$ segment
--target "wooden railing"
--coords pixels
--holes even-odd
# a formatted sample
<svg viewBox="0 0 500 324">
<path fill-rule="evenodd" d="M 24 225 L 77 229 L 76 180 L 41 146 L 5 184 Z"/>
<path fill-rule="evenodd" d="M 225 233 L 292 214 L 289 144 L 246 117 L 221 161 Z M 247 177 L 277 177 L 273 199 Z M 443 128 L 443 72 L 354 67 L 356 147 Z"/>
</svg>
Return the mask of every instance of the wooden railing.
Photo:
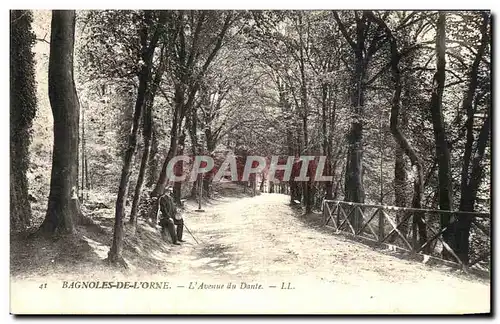
<svg viewBox="0 0 500 324">
<path fill-rule="evenodd" d="M 339 232 L 345 232 L 374 242 L 390 244 L 408 252 L 422 254 L 453 262 L 467 268 L 474 266 L 481 270 L 489 272 L 491 260 L 491 218 L 489 213 L 466 212 L 409 208 L 325 200 L 322 205 L 323 219 L 324 225 L 330 227 Z M 469 255 L 467 264 L 464 264 L 457 251 L 450 246 L 445 238 L 448 235 L 453 235 L 451 228 L 459 217 L 467 217 L 471 222 L 468 251 Z M 448 218 L 450 225 L 444 228 L 440 226 L 442 218 Z"/>
</svg>

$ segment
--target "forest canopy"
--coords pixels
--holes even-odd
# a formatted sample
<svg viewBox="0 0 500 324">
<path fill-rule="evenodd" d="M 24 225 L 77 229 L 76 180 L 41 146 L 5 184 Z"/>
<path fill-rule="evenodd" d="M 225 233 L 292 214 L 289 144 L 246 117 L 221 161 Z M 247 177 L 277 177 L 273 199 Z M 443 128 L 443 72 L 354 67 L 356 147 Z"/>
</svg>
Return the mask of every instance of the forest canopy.
<svg viewBox="0 0 500 324">
<path fill-rule="evenodd" d="M 207 199 L 214 193 L 213 171 L 192 182 L 170 182 L 167 176 L 167 164 L 177 155 L 209 155 L 219 167 L 229 153 L 243 160 L 248 156 L 282 157 L 325 156 L 324 175 L 333 177 L 331 181 L 269 181 L 266 171 L 246 181 L 237 178 L 242 186 L 289 194 L 291 204 L 299 204 L 308 213 L 319 210 L 324 199 L 338 201 L 430 209 L 490 212 L 491 196 L 491 16 L 486 11 L 313 11 L 84 10 L 71 14 L 54 12 L 50 23 L 51 12 L 33 12 L 36 40 L 36 67 L 28 50 L 34 41 L 28 29 L 23 33 L 16 26 L 31 23 L 31 13 L 21 18 L 12 13 L 11 62 L 11 127 L 18 134 L 33 133 L 33 141 L 18 143 L 19 137 L 11 135 L 11 156 L 22 163 L 21 170 L 29 182 L 29 194 L 22 175 L 15 176 L 21 189 L 11 191 L 11 202 L 23 205 L 29 195 L 37 208 L 24 210 L 10 204 L 17 229 L 40 225 L 49 231 L 59 228 L 58 219 L 68 219 L 62 228 L 70 229 L 69 218 L 55 215 L 69 213 L 85 220 L 85 210 L 95 197 L 112 197 L 115 207 L 114 242 L 110 254 L 120 255 L 123 225 L 126 219 L 133 226 L 146 213 L 140 207 L 145 197 L 159 197 L 172 185 L 176 202 L 198 195 L 200 182 Z M 445 240 L 467 263 L 472 217 L 452 218 L 443 215 L 438 221 Z M 69 140 L 58 144 L 69 148 L 59 162 L 51 161 L 54 141 L 58 136 Z M 65 169 L 73 168 L 68 180 L 55 181 L 55 168 Z M 58 202 L 51 197 L 62 194 L 53 188 L 65 188 L 65 198 Z M 34 72 L 39 80 L 35 98 L 31 76 Z M 31 123 L 35 102 L 39 107 L 31 132 Z M 79 206 L 69 204 L 75 194 L 79 199 Z M 180 166 L 175 172 L 189 172 L 189 168 Z M 51 213 L 65 199 L 65 207 Z M 51 129 L 51 113 L 57 131 Z"/>
</svg>

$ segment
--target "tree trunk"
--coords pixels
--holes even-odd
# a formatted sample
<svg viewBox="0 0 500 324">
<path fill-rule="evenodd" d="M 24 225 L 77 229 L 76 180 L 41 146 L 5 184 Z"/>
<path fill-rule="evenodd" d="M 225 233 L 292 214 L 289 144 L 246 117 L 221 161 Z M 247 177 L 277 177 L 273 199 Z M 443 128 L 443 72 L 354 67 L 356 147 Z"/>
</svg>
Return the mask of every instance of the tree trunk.
<svg viewBox="0 0 500 324">
<path fill-rule="evenodd" d="M 481 28 L 481 43 L 474 59 L 469 76 L 469 82 L 467 90 L 464 95 L 462 109 L 467 112 L 466 133 L 466 140 L 461 177 L 461 193 L 460 206 L 459 210 L 464 211 L 473 211 L 475 203 L 479 182 L 477 179 L 480 175 L 481 162 L 489 135 L 490 121 L 490 113 L 486 118 L 479 135 L 477 143 L 477 154 L 471 162 L 474 140 L 474 131 L 473 127 L 475 110 L 473 106 L 474 97 L 478 83 L 478 74 L 479 66 L 489 40 L 488 39 L 489 14 L 483 12 L 483 22 Z M 458 216 L 455 232 L 455 245 L 457 254 L 465 265 L 469 263 L 469 238 L 472 219 L 469 215 L 464 214 Z M 472 171 L 470 166 L 472 161 Z"/>
<path fill-rule="evenodd" d="M 331 144 L 329 140 L 331 135 L 329 134 L 327 124 L 328 118 L 327 114 L 328 110 L 328 105 L 327 101 L 329 84 L 322 84 L 322 102 L 321 121 L 323 141 L 323 153 L 326 157 L 326 160 L 324 174 L 327 176 L 333 175 L 331 173 L 331 163 L 332 165 L 331 156 Z M 325 182 L 325 191 L 326 193 L 325 198 L 329 200 L 333 199 L 333 180 Z"/>
<path fill-rule="evenodd" d="M 363 74 L 364 76 L 363 61 L 362 54 L 358 53 L 356 56 L 355 71 L 351 81 L 351 104 L 353 108 L 353 116 L 348 136 L 348 151 L 345 178 L 345 185 L 346 193 L 345 200 L 351 202 L 364 203 L 365 195 L 362 176 L 363 175 L 362 166 L 363 140 L 363 126 L 362 119 L 364 103 Z M 361 216 L 357 213 L 352 213 L 350 221 L 355 230 L 359 229 L 362 221 Z"/>
<path fill-rule="evenodd" d="M 442 100 L 445 82 L 445 69 L 446 65 L 445 56 L 445 46 L 446 42 L 445 27 L 446 16 L 444 12 L 439 12 L 439 16 L 437 24 L 436 49 L 437 55 L 437 69 L 433 79 L 433 89 L 430 107 L 436 147 L 436 155 L 438 159 L 439 207 L 442 210 L 453 210 L 453 196 L 451 174 L 450 155 L 443 116 L 442 107 Z M 443 238 L 448 245 L 453 246 L 453 235 L 452 230 L 449 226 L 451 213 L 443 213 L 440 217 L 441 228 L 447 228 L 443 233 Z M 445 251 L 445 257 L 449 257 Z"/>
<path fill-rule="evenodd" d="M 202 153 L 201 147 L 198 142 L 197 129 L 197 109 L 192 109 L 187 119 L 186 119 L 188 131 L 191 141 L 191 146 L 193 158 Z M 203 175 L 199 174 L 193 184 L 191 192 L 191 197 L 198 197 L 199 193 L 199 182 Z"/>
<path fill-rule="evenodd" d="M 31 209 L 28 197 L 28 181 L 26 174 L 29 167 L 29 159 L 30 131 L 36 110 L 36 95 L 34 58 L 31 47 L 36 37 L 31 28 L 32 18 L 32 12 L 23 10 L 10 10 L 11 27 L 10 34 L 10 227 L 11 231 L 25 230 L 30 224 L 31 218 Z"/>
<path fill-rule="evenodd" d="M 342 34 L 354 52 L 354 68 L 351 77 L 349 93 L 352 109 L 350 130 L 347 138 L 348 142 L 348 148 L 345 175 L 345 200 L 353 202 L 364 203 L 365 195 L 363 180 L 363 125 L 366 73 L 371 59 L 378 49 L 379 29 L 370 34 L 370 25 L 369 17 L 370 12 L 364 10 L 361 14 L 355 10 L 354 14 L 356 23 L 352 36 L 347 30 L 336 12 L 332 12 Z M 362 221 L 362 216 L 358 213 L 352 213 L 351 222 L 355 230 L 360 228 Z M 369 43 L 367 40 L 369 35 L 371 35 Z"/>
<path fill-rule="evenodd" d="M 144 104 L 143 129 L 144 146 L 139 173 L 136 184 L 129 223 L 135 228 L 137 224 L 137 213 L 143 184 L 146 171 L 146 167 L 148 163 L 150 154 L 153 122 L 153 107 L 157 89 L 160 85 L 163 74 L 164 74 L 163 49 L 160 58 L 160 66 L 157 71 L 153 82 L 151 86 Z"/>
<path fill-rule="evenodd" d="M 295 175 L 294 175 L 292 171 L 290 178 L 288 182 L 289 186 L 290 200 L 290 204 L 295 204 L 295 200 L 299 200 L 300 202 L 300 198 L 298 195 L 298 188 L 297 184 L 294 180 Z M 288 126 L 287 129 L 287 137 L 288 155 L 291 156 L 295 156 L 295 150 L 293 144 L 292 135 L 291 131 Z M 280 193 L 285 193 L 284 190 L 284 185 L 285 185 L 282 181 L 280 184 Z"/>
<path fill-rule="evenodd" d="M 85 157 L 84 163 L 85 173 L 85 185 L 87 192 L 87 200 L 88 198 L 88 190 L 92 189 L 91 188 L 91 182 L 89 177 L 88 166 L 88 158 L 86 154 Z"/>
<path fill-rule="evenodd" d="M 85 159 L 86 161 L 85 152 L 85 118 L 84 109 L 81 109 L 82 115 L 81 122 L 82 120 L 82 137 L 81 135 L 82 143 L 81 164 L 82 171 L 81 174 L 81 188 L 80 197 L 82 204 L 84 203 L 84 199 L 85 179 Z"/>
<path fill-rule="evenodd" d="M 475 203 L 477 199 L 477 193 L 481 180 L 484 175 L 482 162 L 487 144 L 489 140 L 490 129 L 491 125 L 491 113 L 488 113 L 480 132 L 477 143 L 476 153 L 472 162 L 472 169 L 469 182 L 468 180 L 468 189 L 461 198 L 460 205 L 460 211 L 474 211 Z M 458 256 L 464 264 L 468 264 L 469 260 L 469 240 L 471 224 L 473 219 L 474 218 L 470 215 L 463 214 L 458 216 L 454 231 L 455 237 L 455 248 Z"/>
<path fill-rule="evenodd" d="M 332 180 L 327 187 L 326 195 L 327 199 L 334 199 L 337 197 L 338 187 L 338 180 L 336 185 L 335 185 L 337 177 L 336 173 L 338 162 L 341 158 L 342 148 L 343 144 L 336 144 L 336 154 L 334 158 L 333 151 L 333 139 L 332 137 L 336 130 L 337 112 L 337 106 L 338 86 L 336 83 L 335 86 L 329 89 L 329 97 L 333 99 L 331 110 L 329 114 L 330 126 L 330 135 L 327 143 L 328 147 L 327 152 L 327 157 L 329 168 L 330 175 L 332 175 Z M 339 67 L 340 63 L 337 63 L 336 67 Z"/>
<path fill-rule="evenodd" d="M 399 127 L 399 116 L 401 109 L 401 94 L 402 90 L 401 73 L 399 66 L 401 55 L 398 49 L 397 41 L 391 31 L 382 19 L 377 18 L 371 13 L 370 18 L 372 19 L 384 29 L 390 41 L 391 57 L 391 67 L 392 77 L 394 84 L 394 92 L 392 100 L 390 122 L 390 129 L 400 149 L 407 154 L 412 164 L 415 168 L 416 174 L 414 182 L 414 190 L 412 202 L 412 207 L 419 209 L 423 206 L 421 204 L 422 196 L 423 172 L 421 159 L 405 137 Z M 427 240 L 427 235 L 426 226 L 424 220 L 424 215 L 422 212 L 418 211 L 413 214 L 414 229 L 418 228 L 419 238 L 419 245 L 422 246 Z M 403 175 L 397 174 L 398 180 L 402 180 Z M 406 116 L 404 116 L 403 121 L 406 122 Z M 396 168 L 395 172 L 402 172 Z M 404 164 L 404 160 L 399 162 Z M 404 192 L 399 194 L 404 196 Z M 417 246 L 413 248 L 417 251 Z M 404 169 L 404 165 L 401 167 Z"/>
<path fill-rule="evenodd" d="M 351 126 L 347 137 L 348 143 L 348 147 L 345 177 L 345 200 L 351 202 L 364 203 L 365 195 L 363 184 L 362 156 L 363 150 L 363 121 L 362 121 L 364 110 L 364 79 L 366 66 L 369 62 L 364 59 L 364 51 L 366 32 L 367 28 L 363 13 L 363 18 L 358 18 L 356 13 L 356 27 L 355 31 L 356 41 L 351 41 L 351 46 L 354 53 L 354 70 L 351 76 L 350 94 L 350 98 L 352 109 Z M 351 215 L 350 221 L 355 230 L 360 228 L 362 220 L 360 214 L 356 212 Z M 335 15 L 345 39 L 350 39 L 347 33 L 344 29 L 337 15 Z"/>
<path fill-rule="evenodd" d="M 291 107 L 287 99 L 286 84 L 278 80 L 277 84 L 279 96 L 279 103 L 281 110 L 284 115 L 287 124 L 291 124 L 293 123 Z M 295 200 L 301 201 L 301 197 L 298 195 L 298 183 L 293 180 L 295 176 L 292 171 L 291 177 L 288 182 L 289 186 L 290 200 L 290 204 L 295 204 Z M 287 150 L 288 156 L 296 156 L 296 150 L 294 144 L 292 131 L 290 127 L 286 127 L 286 136 Z M 280 181 L 279 189 L 279 193 L 285 193 L 285 183 Z"/>
<path fill-rule="evenodd" d="M 182 192 L 182 182 L 177 180 L 174 184 L 173 193 L 175 203 L 179 205 L 181 204 Z M 184 154 L 184 150 L 186 135 L 183 131 L 180 137 L 179 136 L 178 151 L 179 155 L 183 155 Z M 179 162 L 179 163 L 176 164 L 178 172 L 177 175 L 180 176 L 184 171 L 183 164 Z"/>
<path fill-rule="evenodd" d="M 76 219 L 81 213 L 78 201 L 78 174 L 79 122 L 79 103 L 74 82 L 73 71 L 73 58 L 75 23 L 75 10 L 53 10 L 52 14 L 49 68 L 49 98 L 52 110 L 54 123 L 54 140 L 50 189 L 47 212 L 46 216 L 40 228 L 43 233 L 73 233 Z"/>
<path fill-rule="evenodd" d="M 152 103 L 147 102 L 145 105 L 143 128 L 144 147 L 138 176 L 135 188 L 134 195 L 132 203 L 131 212 L 129 222 L 135 228 L 137 224 L 137 218 L 138 206 L 140 201 L 140 197 L 145 174 L 146 170 L 146 166 L 149 159 L 149 154 L 151 146 L 151 130 L 152 116 L 151 112 L 152 108 Z"/>
<path fill-rule="evenodd" d="M 198 174 L 195 180 L 192 185 L 190 196 L 190 197 L 194 199 L 198 198 L 199 189 L 198 185 L 200 177 Z"/>
<path fill-rule="evenodd" d="M 159 178 L 153 191 L 151 195 L 155 197 L 159 196 L 163 194 L 168 181 L 167 176 L 167 166 L 170 161 L 177 153 L 179 134 L 183 119 L 184 101 L 184 91 L 182 85 L 175 85 L 174 104 L 174 111 L 172 120 L 172 124 L 170 134 L 170 145 L 169 150 L 165 159 L 163 163 Z"/>
<path fill-rule="evenodd" d="M 394 43 L 392 62 L 393 73 L 393 77 L 395 84 L 395 91 L 392 104 L 390 122 L 391 133 L 392 133 L 401 150 L 403 150 L 408 156 L 412 164 L 415 168 L 416 174 L 414 181 L 414 191 L 412 201 L 412 208 L 421 208 L 422 193 L 423 189 L 422 186 L 423 176 L 422 163 L 420 158 L 404 136 L 398 126 L 398 120 L 400 108 L 401 92 L 402 88 L 399 67 L 399 55 L 396 51 L 397 48 Z M 418 227 L 419 235 L 419 245 L 422 246 L 427 240 L 427 233 L 424 219 L 425 215 L 420 212 L 415 212 L 414 215 L 413 220 L 416 226 L 414 228 Z M 407 232 L 403 224 L 403 233 Z M 403 187 L 397 190 L 404 190 L 404 187 Z"/>
<path fill-rule="evenodd" d="M 156 127 L 154 123 L 152 125 L 152 133 L 150 153 L 148 163 L 148 179 L 146 185 L 148 187 L 152 187 L 155 183 L 159 176 L 158 171 L 158 137 Z"/>
<path fill-rule="evenodd" d="M 304 144 L 304 154 L 308 155 L 309 151 L 308 124 L 307 122 L 309 113 L 308 96 L 307 90 L 308 84 L 305 68 L 304 45 L 302 37 L 302 29 L 303 25 L 302 16 L 299 12 L 299 25 L 300 29 L 299 34 L 300 42 L 301 44 L 299 54 L 300 52 L 300 62 L 299 62 L 301 78 L 301 97 L 302 113 L 301 111 L 302 119 L 303 136 Z M 306 214 L 312 212 L 312 200 L 311 189 L 312 175 L 311 180 L 303 182 L 303 194 Z"/>
<path fill-rule="evenodd" d="M 206 173 L 203 180 L 204 190 L 204 195 L 209 198 L 212 196 L 212 185 L 214 174 L 214 173 L 211 169 L 210 171 Z M 207 150 L 211 155 L 215 150 L 217 145 L 218 139 L 211 135 L 213 134 L 208 127 L 207 129 L 209 136 L 206 136 L 206 140 Z"/>
<path fill-rule="evenodd" d="M 137 136 L 139 127 L 139 123 L 145 101 L 149 81 L 151 78 L 152 60 L 159 36 L 158 31 L 155 32 L 148 47 L 147 45 L 148 23 L 150 23 L 150 14 L 146 10 L 145 25 L 144 29 L 140 32 L 143 49 L 142 59 L 144 63 L 139 74 L 139 86 L 134 111 L 132 127 L 128 139 L 128 145 L 125 153 L 124 164 L 122 169 L 115 209 L 115 218 L 113 240 L 111 248 L 108 254 L 108 261 L 111 263 L 119 263 L 126 266 L 121 255 L 122 251 L 124 232 L 123 224 L 125 211 L 125 201 L 127 196 L 130 176 L 134 156 L 137 144 Z"/>
<path fill-rule="evenodd" d="M 407 207 L 406 197 L 407 193 L 406 188 L 407 175 L 405 165 L 404 154 L 404 150 L 398 143 L 395 152 L 395 157 L 394 180 L 394 185 L 395 205 L 399 207 Z"/>
</svg>

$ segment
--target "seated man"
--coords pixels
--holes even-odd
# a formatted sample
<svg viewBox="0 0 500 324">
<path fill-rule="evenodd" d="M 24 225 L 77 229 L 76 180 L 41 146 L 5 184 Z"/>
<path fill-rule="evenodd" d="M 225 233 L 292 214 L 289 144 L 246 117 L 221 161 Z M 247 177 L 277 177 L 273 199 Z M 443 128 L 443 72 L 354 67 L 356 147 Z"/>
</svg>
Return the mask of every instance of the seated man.
<svg viewBox="0 0 500 324">
<path fill-rule="evenodd" d="M 178 212 L 173 198 L 173 191 L 171 187 L 167 188 L 167 189 L 165 194 L 159 197 L 159 205 L 162 216 L 160 220 L 159 224 L 162 228 L 162 237 L 166 240 L 166 236 L 167 230 L 170 235 L 173 244 L 180 245 L 179 241 L 180 242 L 184 242 L 182 238 L 184 223 L 183 224 L 182 214 Z M 174 228 L 176 224 L 177 228 Z"/>
</svg>

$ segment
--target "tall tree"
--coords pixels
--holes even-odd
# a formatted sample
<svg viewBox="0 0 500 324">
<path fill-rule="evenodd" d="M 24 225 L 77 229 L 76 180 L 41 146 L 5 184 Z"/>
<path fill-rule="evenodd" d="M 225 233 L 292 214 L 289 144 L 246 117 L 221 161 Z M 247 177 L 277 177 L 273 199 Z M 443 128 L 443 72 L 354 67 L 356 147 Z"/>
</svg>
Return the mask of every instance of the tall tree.
<svg viewBox="0 0 500 324">
<path fill-rule="evenodd" d="M 297 22 L 296 20 L 297 31 L 299 38 L 299 56 L 298 60 L 300 73 L 300 107 L 301 105 L 300 113 L 302 121 L 302 129 L 304 145 L 303 154 L 308 156 L 310 152 L 309 133 L 308 129 L 309 109 L 308 84 L 308 78 L 306 72 L 306 60 L 307 52 L 309 47 L 304 38 L 309 38 L 309 31 L 304 31 L 306 23 L 305 24 L 302 13 L 299 11 L 297 15 Z M 312 209 L 313 194 L 311 192 L 312 190 L 311 181 L 305 181 L 303 184 L 303 194 L 305 209 L 306 213 L 310 213 Z M 307 21 L 307 27 L 311 24 Z"/>
<path fill-rule="evenodd" d="M 28 149 L 31 141 L 31 132 L 32 122 L 36 112 L 36 95 L 34 61 L 34 56 L 31 48 L 35 40 L 35 36 L 31 28 L 32 19 L 32 12 L 25 10 L 11 10 L 10 15 L 11 30 L 10 35 L 10 178 L 10 200 L 11 230 L 22 230 L 29 226 L 31 218 L 31 209 L 28 197 L 28 181 L 26 175 L 29 164 L 29 153 Z"/>
<path fill-rule="evenodd" d="M 438 15 L 436 41 L 436 71 L 433 78 L 433 87 L 430 105 L 431 118 L 433 127 L 436 150 L 436 155 L 438 162 L 439 208 L 443 210 L 452 210 L 453 206 L 453 201 L 452 178 L 450 160 L 450 154 L 443 116 L 443 109 L 442 104 L 445 85 L 445 79 L 446 61 L 445 57 L 446 47 L 446 34 L 445 30 L 446 24 L 446 13 L 441 11 Z M 448 228 L 443 232 L 443 237 L 448 245 L 452 245 L 452 230 L 448 226 L 450 223 L 450 214 L 446 213 L 442 213 L 440 219 L 442 228 Z"/>
<path fill-rule="evenodd" d="M 365 191 L 363 183 L 363 123 L 365 100 L 366 84 L 370 82 L 367 78 L 367 71 L 371 60 L 381 45 L 380 26 L 376 28 L 375 32 L 370 32 L 371 28 L 371 22 L 368 11 L 361 12 L 354 11 L 354 23 L 355 23 L 353 35 L 348 31 L 344 22 L 343 23 L 337 12 L 333 12 L 334 17 L 345 39 L 349 45 L 353 53 L 351 72 L 350 99 L 352 110 L 351 124 L 348 136 L 348 152 L 345 177 L 345 200 L 355 202 L 363 203 L 365 199 Z M 359 214 L 354 213 L 352 218 L 353 228 L 358 229 L 361 225 L 362 220 Z"/>
<path fill-rule="evenodd" d="M 158 125 L 153 121 L 152 125 L 151 140 L 151 145 L 149 158 L 148 165 L 147 170 L 148 168 L 148 174 L 146 186 L 149 187 L 153 187 L 159 175 L 158 172 L 158 162 L 159 158 L 158 149 L 159 144 L 158 135 Z"/>
<path fill-rule="evenodd" d="M 481 179 L 484 174 L 482 165 L 486 147 L 489 139 L 491 116 L 490 107 L 491 103 L 486 99 L 487 110 L 485 113 L 484 120 L 479 133 L 475 147 L 475 154 L 473 158 L 474 142 L 474 122 L 477 111 L 475 103 L 480 97 L 478 90 L 480 65 L 490 42 L 489 28 L 490 22 L 490 18 L 488 12 L 481 12 L 481 20 L 479 28 L 481 35 L 480 43 L 473 61 L 469 74 L 469 82 L 465 92 L 462 105 L 462 109 L 466 111 L 467 118 L 466 125 L 466 142 L 461 175 L 460 200 L 459 210 L 473 212 Z M 469 262 L 469 240 L 472 217 L 469 213 L 458 216 L 454 232 L 455 236 L 455 251 L 465 265 Z"/>
<path fill-rule="evenodd" d="M 79 140 L 79 102 L 75 86 L 73 72 L 73 60 L 75 25 L 75 10 L 53 10 L 52 15 L 49 68 L 49 98 L 52 110 L 54 123 L 53 131 L 54 137 L 50 191 L 46 216 L 40 228 L 41 231 L 49 233 L 72 233 L 77 219 L 81 214 L 78 201 L 78 162 Z"/>
<path fill-rule="evenodd" d="M 146 169 L 149 159 L 152 141 L 153 131 L 153 106 L 158 87 L 159 87 L 165 70 L 164 53 L 164 47 L 162 47 L 161 53 L 159 59 L 159 65 L 150 86 L 146 97 L 144 106 L 143 127 L 142 132 L 143 130 L 144 147 L 140 166 L 132 203 L 130 218 L 130 222 L 135 228 L 137 223 L 137 216 L 138 208 L 142 187 L 146 173 Z"/>
<path fill-rule="evenodd" d="M 396 151 L 396 163 L 401 163 L 401 151 L 407 154 L 412 164 L 416 168 L 416 173 L 414 181 L 414 191 L 412 201 L 412 207 L 419 209 L 423 207 L 421 203 L 423 188 L 423 172 L 421 159 L 404 135 L 399 126 L 399 117 L 401 109 L 401 97 L 403 88 L 401 74 L 400 64 L 403 54 L 400 52 L 397 39 L 393 32 L 381 18 L 376 16 L 370 12 L 369 17 L 382 27 L 386 34 L 389 40 L 390 50 L 390 59 L 391 73 L 394 86 L 394 93 L 392 99 L 390 122 L 390 130 L 399 147 Z M 414 214 L 414 223 L 418 226 L 420 243 L 422 246 L 427 240 L 427 235 L 424 220 L 424 215 L 419 211 Z M 395 167 L 395 172 L 402 172 Z M 401 188 L 395 188 L 396 192 Z M 399 197 L 396 194 L 396 199 Z"/>
<path fill-rule="evenodd" d="M 159 178 L 151 196 L 157 196 L 162 194 L 168 182 L 167 173 L 168 162 L 177 154 L 177 146 L 184 146 L 184 142 L 179 139 L 186 139 L 181 134 L 181 129 L 184 118 L 191 118 L 197 114 L 192 111 L 195 107 L 195 100 L 206 73 L 222 46 L 225 36 L 234 20 L 232 11 L 227 12 L 221 20 L 216 12 L 198 11 L 180 11 L 172 13 L 172 21 L 169 26 L 174 37 L 169 53 L 173 68 L 171 72 L 174 85 L 174 108 L 171 131 L 171 137 L 169 150 L 163 163 Z M 180 202 L 180 182 L 174 186 L 174 193 L 177 201 Z M 213 23 L 215 27 L 208 27 L 208 23 Z"/>
<path fill-rule="evenodd" d="M 151 80 L 154 52 L 157 47 L 162 28 L 166 18 L 164 10 L 160 14 L 156 25 L 151 11 L 144 11 L 144 23 L 139 31 L 141 48 L 141 68 L 138 74 L 139 84 L 134 111 L 132 127 L 129 134 L 128 141 L 128 145 L 125 154 L 115 208 L 115 220 L 112 246 L 108 254 L 108 261 L 111 263 L 117 263 L 126 266 L 121 254 L 122 252 L 124 231 L 123 224 L 125 212 L 125 202 L 128 192 L 129 180 L 132 167 L 133 157 L 135 153 L 137 145 L 137 138 L 140 120 L 145 103 Z"/>
</svg>

